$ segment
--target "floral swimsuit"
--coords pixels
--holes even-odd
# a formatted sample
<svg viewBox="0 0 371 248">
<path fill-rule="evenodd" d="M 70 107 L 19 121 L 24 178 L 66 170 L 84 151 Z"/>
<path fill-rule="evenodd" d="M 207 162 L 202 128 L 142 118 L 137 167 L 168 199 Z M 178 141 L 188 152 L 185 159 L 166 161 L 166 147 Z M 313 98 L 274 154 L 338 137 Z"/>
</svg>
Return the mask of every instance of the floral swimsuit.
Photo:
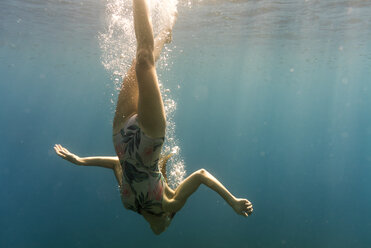
<svg viewBox="0 0 371 248">
<path fill-rule="evenodd" d="M 141 214 L 141 209 L 149 213 L 158 216 L 163 215 L 162 204 L 164 185 L 165 181 L 163 176 L 158 167 L 159 158 L 162 146 L 164 142 L 164 138 L 151 138 L 145 135 L 138 125 L 137 116 L 135 113 L 127 122 L 124 127 L 117 133 L 113 135 L 113 140 L 116 152 L 123 170 L 123 181 L 120 189 L 122 202 L 125 208 L 132 210 Z"/>
</svg>

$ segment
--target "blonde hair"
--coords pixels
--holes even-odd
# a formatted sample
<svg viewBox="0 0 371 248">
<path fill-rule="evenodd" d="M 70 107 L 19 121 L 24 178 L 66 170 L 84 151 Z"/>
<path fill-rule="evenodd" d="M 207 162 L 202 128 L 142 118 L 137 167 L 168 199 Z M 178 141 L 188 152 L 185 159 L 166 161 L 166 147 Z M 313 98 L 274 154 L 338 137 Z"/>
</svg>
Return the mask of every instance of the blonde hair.
<svg viewBox="0 0 371 248">
<path fill-rule="evenodd" d="M 159 164 L 159 169 L 165 179 L 166 183 L 168 183 L 168 177 L 167 179 L 166 168 L 167 162 L 174 154 L 172 153 L 170 153 L 166 155 L 161 155 L 159 159 L 158 166 Z"/>
</svg>

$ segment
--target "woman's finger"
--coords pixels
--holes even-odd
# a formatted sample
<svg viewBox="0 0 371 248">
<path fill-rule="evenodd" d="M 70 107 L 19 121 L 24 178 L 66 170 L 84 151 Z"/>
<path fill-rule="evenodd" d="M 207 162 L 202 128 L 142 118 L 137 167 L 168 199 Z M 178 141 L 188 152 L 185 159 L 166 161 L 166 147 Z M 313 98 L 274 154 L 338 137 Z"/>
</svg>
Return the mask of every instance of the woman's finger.
<svg viewBox="0 0 371 248">
<path fill-rule="evenodd" d="M 63 158 L 66 158 L 66 156 L 58 151 L 56 151 L 57 155 L 58 155 Z"/>
<path fill-rule="evenodd" d="M 62 147 L 62 150 L 67 154 L 71 153 L 66 149 L 67 148 Z"/>
<path fill-rule="evenodd" d="M 60 145 L 59 144 L 59 149 L 60 151 L 64 151 L 64 147 Z"/>
<path fill-rule="evenodd" d="M 59 149 L 56 147 L 54 147 L 55 152 L 58 154 L 59 154 Z"/>
</svg>

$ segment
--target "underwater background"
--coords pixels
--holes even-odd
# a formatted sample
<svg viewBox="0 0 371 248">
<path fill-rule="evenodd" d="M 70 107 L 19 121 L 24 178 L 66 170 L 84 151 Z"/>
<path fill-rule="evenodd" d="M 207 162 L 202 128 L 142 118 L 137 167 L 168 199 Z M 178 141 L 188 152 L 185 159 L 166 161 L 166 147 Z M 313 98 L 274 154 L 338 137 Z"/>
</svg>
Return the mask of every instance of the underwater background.
<svg viewBox="0 0 371 248">
<path fill-rule="evenodd" d="M 99 0 L 0 0 L 0 247 L 265 247 L 308 247 L 364 248 L 371 246 L 371 0 L 301 0 L 295 1 L 251 0 L 208 0 L 177 3 L 178 19 L 173 31 L 173 43 L 168 45 L 158 67 L 158 73 L 165 95 L 164 100 L 172 106 L 170 150 L 174 144 L 180 148 L 177 160 L 169 164 L 168 172 L 181 177 L 203 167 L 216 177 L 236 196 L 248 198 L 254 205 L 254 214 L 247 218 L 239 216 L 215 193 L 203 186 L 193 195 L 165 233 L 155 236 L 143 218 L 123 208 L 113 173 L 103 168 L 74 166 L 58 157 L 53 150 L 54 144 L 59 143 L 81 156 L 114 155 L 111 126 L 121 73 L 117 68 L 126 69 L 135 49 L 132 40 L 108 35 L 113 20 L 125 20 L 127 13 L 115 16 L 116 7 L 131 1 Z M 153 25 L 161 25 L 161 7 L 164 1 L 151 0 L 159 4 Z"/>
</svg>

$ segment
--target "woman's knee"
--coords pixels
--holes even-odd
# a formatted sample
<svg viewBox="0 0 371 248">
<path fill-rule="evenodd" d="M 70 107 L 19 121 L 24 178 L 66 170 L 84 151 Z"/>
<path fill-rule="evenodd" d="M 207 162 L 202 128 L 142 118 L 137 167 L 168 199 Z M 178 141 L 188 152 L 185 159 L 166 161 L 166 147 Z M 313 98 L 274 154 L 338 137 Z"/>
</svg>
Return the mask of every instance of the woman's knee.
<svg viewBox="0 0 371 248">
<path fill-rule="evenodd" d="M 207 177 L 209 175 L 208 171 L 202 168 L 202 169 L 197 170 L 196 173 L 199 177 Z"/>
<path fill-rule="evenodd" d="M 147 49 L 143 48 L 142 49 L 138 49 L 136 55 L 136 70 L 147 69 L 154 67 L 155 63 L 155 60 L 153 52 L 151 49 Z"/>
</svg>

